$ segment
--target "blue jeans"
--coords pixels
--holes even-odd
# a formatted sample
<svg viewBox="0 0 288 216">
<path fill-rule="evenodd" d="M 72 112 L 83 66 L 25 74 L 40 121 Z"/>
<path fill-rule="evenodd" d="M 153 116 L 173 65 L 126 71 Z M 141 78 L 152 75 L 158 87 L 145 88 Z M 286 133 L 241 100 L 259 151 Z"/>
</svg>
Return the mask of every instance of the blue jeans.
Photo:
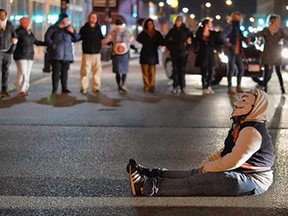
<svg viewBox="0 0 288 216">
<path fill-rule="evenodd" d="M 235 54 L 231 51 L 228 55 L 229 60 L 228 67 L 229 65 L 227 77 L 228 83 L 228 87 L 231 87 L 232 85 L 232 78 L 234 74 L 236 68 L 235 67 L 236 65 L 238 70 L 237 77 L 237 86 L 241 86 L 241 83 L 242 77 L 244 73 L 244 68 L 242 60 L 242 55 L 240 54 Z"/>
<path fill-rule="evenodd" d="M 198 169 L 194 169 L 189 171 L 163 171 L 162 177 L 152 178 L 148 178 L 145 182 L 143 186 L 143 195 L 146 196 L 233 196 L 254 195 L 258 195 L 264 193 L 265 191 L 255 183 L 249 175 L 240 172 L 232 171 L 213 173 L 198 174 Z"/>
</svg>

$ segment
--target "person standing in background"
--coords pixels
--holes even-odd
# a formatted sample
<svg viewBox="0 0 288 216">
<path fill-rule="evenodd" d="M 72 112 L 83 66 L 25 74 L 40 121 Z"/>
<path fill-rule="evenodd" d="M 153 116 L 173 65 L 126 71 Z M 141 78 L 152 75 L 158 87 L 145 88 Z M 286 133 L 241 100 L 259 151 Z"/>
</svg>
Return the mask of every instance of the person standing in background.
<svg viewBox="0 0 288 216">
<path fill-rule="evenodd" d="M 137 41 L 142 44 L 142 48 L 140 54 L 140 62 L 142 71 L 144 86 L 144 92 L 154 92 L 155 90 L 155 80 L 156 66 L 159 62 L 158 53 L 158 47 L 164 45 L 164 39 L 161 33 L 155 29 L 155 25 L 152 19 L 150 18 L 144 21 L 143 30 L 137 37 Z"/>
<path fill-rule="evenodd" d="M 122 20 L 117 19 L 115 22 L 115 27 L 102 42 L 104 44 L 113 43 L 112 52 L 112 70 L 116 75 L 116 80 L 118 87 L 119 94 L 120 93 L 127 93 L 128 91 L 127 87 L 125 85 L 126 80 L 128 72 L 129 72 L 129 57 L 130 39 L 130 35 L 124 24 Z"/>
<path fill-rule="evenodd" d="M 1 97 L 9 97 L 10 95 L 8 91 L 8 83 L 9 71 L 9 67 L 11 63 L 11 55 L 14 51 L 16 47 L 16 45 L 18 41 L 16 32 L 14 27 L 10 21 L 8 21 L 7 14 L 6 10 L 2 9 L 0 9 L 0 66 L 2 74 L 2 88 Z"/>
<path fill-rule="evenodd" d="M 45 43 L 36 39 L 34 35 L 31 31 L 31 19 L 28 17 L 24 17 L 20 19 L 20 25 L 16 30 L 16 32 L 18 36 L 18 41 L 15 52 L 14 51 L 13 57 L 16 63 L 17 68 L 18 82 L 17 88 L 18 90 L 18 94 L 19 96 L 23 96 L 25 97 L 28 93 L 29 88 L 30 84 L 30 76 L 34 58 L 34 44 L 36 45 L 40 45 L 45 46 Z"/>
<path fill-rule="evenodd" d="M 48 50 L 48 57 L 51 62 L 52 66 L 52 94 L 56 94 L 57 92 L 59 80 L 61 80 L 62 89 L 62 93 L 71 93 L 67 86 L 68 78 L 68 72 L 70 65 L 74 60 L 73 48 L 72 43 L 78 41 L 80 38 L 80 36 L 69 23 L 69 19 L 67 14 L 61 13 L 59 16 L 58 20 L 54 25 L 49 27 L 45 35 L 45 42 L 48 47 L 47 52 Z"/>
<path fill-rule="evenodd" d="M 100 91 L 101 83 L 101 75 L 102 71 L 101 58 L 100 50 L 101 52 L 101 40 L 104 39 L 100 26 L 98 23 L 98 21 L 96 12 L 91 12 L 88 18 L 88 22 L 81 28 L 79 33 L 81 36 L 80 40 L 82 40 L 82 52 L 83 50 L 82 59 L 81 70 L 80 74 L 81 78 L 80 91 L 82 94 L 86 94 L 89 86 L 89 75 L 92 70 L 92 93 L 96 93 Z"/>
<path fill-rule="evenodd" d="M 211 86 L 213 75 L 215 68 L 216 64 L 217 64 L 215 56 L 215 52 L 219 47 L 219 38 L 218 40 L 219 35 L 218 32 L 212 30 L 213 26 L 212 20 L 209 18 L 205 18 L 201 23 L 199 27 L 196 32 L 195 46 L 197 51 L 197 56 L 195 62 L 195 66 L 201 68 L 202 82 L 203 94 L 214 94 L 214 92 Z"/>
<path fill-rule="evenodd" d="M 240 12 L 236 11 L 238 12 L 233 12 L 231 16 L 231 23 L 228 24 L 224 29 L 221 36 L 222 36 L 222 40 L 224 44 L 228 47 L 228 55 L 229 61 L 228 65 L 229 67 L 227 75 L 228 83 L 228 87 L 227 92 L 229 95 L 233 95 L 237 93 L 243 93 L 243 90 L 241 86 L 242 77 L 244 72 L 244 68 L 242 58 L 242 41 L 246 41 L 246 38 L 244 37 L 240 28 L 240 24 L 242 20 L 242 16 Z M 237 82 L 236 93 L 232 88 L 232 78 L 235 72 L 235 66 L 236 64 L 238 70 L 237 77 Z"/>
<path fill-rule="evenodd" d="M 288 40 L 288 35 L 284 32 L 282 28 L 280 28 L 281 24 L 281 19 L 279 15 L 273 14 L 269 16 L 269 26 L 265 28 L 261 31 L 257 33 L 252 35 L 251 37 L 263 37 L 264 39 L 264 49 L 262 53 L 261 54 L 261 63 L 264 64 L 264 77 L 263 84 L 264 90 L 266 93 L 268 88 L 267 85 L 269 80 L 270 80 L 273 70 L 273 66 L 275 66 L 276 73 L 278 77 L 282 94 L 285 94 L 285 90 L 282 76 L 280 66 L 281 68 L 282 61 L 281 50 L 282 48 L 279 42 L 282 39 Z"/>
<path fill-rule="evenodd" d="M 174 25 L 169 31 L 165 38 L 165 43 L 167 48 L 170 52 L 172 62 L 173 66 L 173 88 L 172 93 L 177 95 L 178 91 L 179 86 L 182 94 L 185 94 L 185 68 L 188 55 L 188 47 L 192 42 L 192 34 L 183 22 L 184 20 L 183 16 L 178 16 L 175 21 Z"/>
</svg>

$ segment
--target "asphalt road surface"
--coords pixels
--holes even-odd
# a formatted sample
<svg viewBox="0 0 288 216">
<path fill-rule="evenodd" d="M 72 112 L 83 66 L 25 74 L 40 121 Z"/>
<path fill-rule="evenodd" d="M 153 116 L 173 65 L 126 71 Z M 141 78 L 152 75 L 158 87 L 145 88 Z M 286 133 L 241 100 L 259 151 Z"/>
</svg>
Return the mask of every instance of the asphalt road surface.
<svg viewBox="0 0 288 216">
<path fill-rule="evenodd" d="M 129 94 L 118 94 L 115 79 L 108 64 L 103 68 L 101 93 L 95 94 L 81 95 L 79 91 L 79 63 L 73 63 L 69 76 L 69 88 L 72 94 L 51 96 L 51 74 L 42 74 L 40 64 L 34 64 L 30 94 L 25 98 L 17 97 L 15 90 L 10 98 L 0 99 L 0 215 L 142 215 L 254 215 L 288 215 L 287 186 L 288 130 L 287 95 L 281 95 L 275 73 L 269 84 L 269 92 L 275 104 L 275 115 L 269 126 L 276 150 L 275 182 L 267 193 L 261 196 L 247 197 L 179 197 L 135 198 L 131 196 L 126 165 L 130 158 L 134 158 L 140 163 L 149 167 L 164 167 L 172 169 L 188 169 L 197 165 L 206 157 L 221 147 L 231 124 L 229 118 L 235 97 L 229 97 L 226 93 L 226 78 L 219 85 L 214 87 L 215 95 L 202 95 L 200 76 L 187 76 L 187 95 L 171 95 L 171 83 L 167 79 L 161 66 L 157 67 L 157 82 L 155 94 L 144 93 L 140 68 L 137 59 L 131 61 L 127 83 Z M 249 78 L 243 78 L 243 88 L 250 89 L 257 85 Z M 16 72 L 11 71 L 10 82 L 16 82 Z M 287 91 L 288 73 L 283 73 Z"/>
</svg>

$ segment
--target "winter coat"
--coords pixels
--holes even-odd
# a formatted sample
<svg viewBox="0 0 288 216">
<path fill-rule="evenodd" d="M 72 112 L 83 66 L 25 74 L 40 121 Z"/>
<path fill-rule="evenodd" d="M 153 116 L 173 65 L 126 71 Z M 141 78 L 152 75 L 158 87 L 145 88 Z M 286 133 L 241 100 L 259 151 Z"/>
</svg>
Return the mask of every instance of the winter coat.
<svg viewBox="0 0 288 216">
<path fill-rule="evenodd" d="M 34 58 L 34 44 L 37 45 L 45 45 L 45 43 L 37 40 L 32 32 L 29 32 L 21 26 L 15 30 L 18 36 L 18 42 L 16 46 L 16 49 L 13 55 L 14 60 L 18 60 L 22 59 L 33 60 Z"/>
<path fill-rule="evenodd" d="M 170 52 L 171 56 L 188 55 L 188 45 L 186 41 L 190 36 L 192 39 L 192 35 L 188 28 L 184 25 L 186 24 L 181 24 L 183 25 L 179 28 L 177 28 L 174 24 L 174 27 L 170 29 L 168 33 L 165 38 L 165 43 L 167 48 Z"/>
<path fill-rule="evenodd" d="M 229 24 L 224 28 L 224 29 L 221 34 L 221 39 L 224 44 L 224 45 L 228 46 L 229 42 L 232 46 L 228 49 L 230 49 L 230 52 L 235 52 L 236 48 L 236 43 L 237 39 L 240 39 L 240 52 L 241 52 L 243 48 L 242 45 L 242 41 L 243 41 L 247 42 L 247 38 L 245 38 L 239 26 L 240 25 L 236 23 L 232 24 L 233 23 Z"/>
<path fill-rule="evenodd" d="M 287 40 L 288 40 L 288 35 L 280 28 L 278 32 L 272 34 L 268 28 L 264 28 L 263 30 L 253 35 L 255 37 L 263 37 L 265 41 L 263 53 L 262 51 L 261 56 L 261 63 L 267 65 L 281 65 L 282 61 L 281 52 L 282 48 L 280 44 L 279 46 L 279 41 L 283 38 Z"/>
<path fill-rule="evenodd" d="M 80 38 L 80 36 L 75 30 L 73 34 L 67 31 L 67 28 L 60 28 L 56 25 L 54 25 L 49 27 L 45 35 L 45 42 L 48 46 L 47 51 L 49 61 L 50 60 L 58 60 L 74 62 L 74 58 L 72 42 L 77 42 Z"/>
<path fill-rule="evenodd" d="M 195 39 L 195 48 L 197 51 L 197 56 L 195 62 L 195 66 L 198 67 L 215 67 L 217 64 L 215 56 L 216 51 L 220 48 L 221 42 L 220 44 L 219 36 L 220 32 L 212 31 L 210 31 L 210 35 L 207 41 L 204 41 L 202 37 L 202 35 L 197 35 Z"/>
<path fill-rule="evenodd" d="M 82 49 L 83 53 L 88 54 L 93 54 L 100 53 L 101 49 L 101 40 L 105 38 L 104 37 L 101 31 L 101 29 L 99 25 L 94 26 L 96 27 L 91 27 L 89 23 L 88 22 L 82 27 L 81 28 L 79 33 L 81 36 L 80 40 L 82 40 Z"/>
<path fill-rule="evenodd" d="M 160 46 L 164 45 L 164 39 L 162 35 L 159 31 L 156 31 L 155 35 L 154 36 L 150 36 L 144 31 L 143 31 L 138 35 L 137 40 L 138 42 L 142 44 L 142 48 L 140 54 L 140 64 L 150 64 L 152 65 L 157 64 L 159 63 L 158 52 L 158 46 Z"/>
<path fill-rule="evenodd" d="M 16 47 L 16 45 L 12 45 L 11 40 L 13 39 L 11 38 L 16 38 L 17 36 L 16 32 L 14 27 L 10 21 L 7 21 L 6 28 L 4 31 L 0 27 L 0 50 L 3 52 L 9 53 L 13 53 Z"/>
</svg>

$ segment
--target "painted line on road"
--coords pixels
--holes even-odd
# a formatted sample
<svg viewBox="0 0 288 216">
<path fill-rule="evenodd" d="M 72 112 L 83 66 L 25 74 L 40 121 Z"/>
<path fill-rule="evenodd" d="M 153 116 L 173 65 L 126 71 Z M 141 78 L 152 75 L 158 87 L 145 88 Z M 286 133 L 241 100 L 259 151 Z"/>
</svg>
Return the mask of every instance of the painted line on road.
<svg viewBox="0 0 288 216">
<path fill-rule="evenodd" d="M 275 208 L 288 209 L 288 202 L 284 199 L 279 200 L 271 199 L 264 199 L 260 197 L 192 197 L 142 197 L 66 197 L 38 197 L 16 196 L 0 196 L 0 209 L 16 208 L 37 209 L 50 209 L 55 208 L 59 209 L 72 208 L 112 207 L 213 207 L 222 207 L 245 208 L 249 207 L 260 208 Z M 262 200 L 259 203 L 259 198 Z"/>
</svg>

